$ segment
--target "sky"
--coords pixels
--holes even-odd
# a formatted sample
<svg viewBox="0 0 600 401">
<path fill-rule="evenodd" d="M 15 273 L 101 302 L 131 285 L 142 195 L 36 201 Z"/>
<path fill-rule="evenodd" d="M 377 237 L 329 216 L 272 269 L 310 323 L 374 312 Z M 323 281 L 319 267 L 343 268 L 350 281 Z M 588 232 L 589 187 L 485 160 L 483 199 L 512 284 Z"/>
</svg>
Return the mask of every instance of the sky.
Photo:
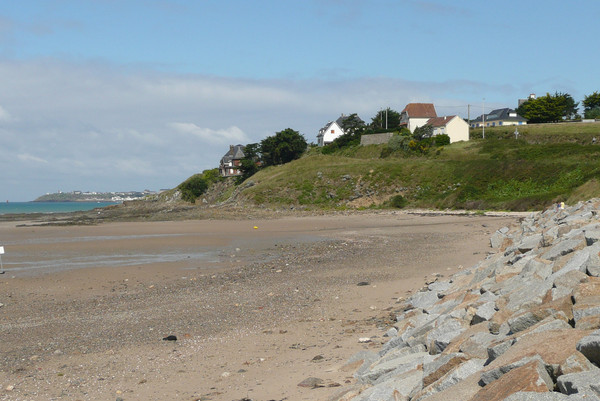
<svg viewBox="0 0 600 401">
<path fill-rule="evenodd" d="M 300 132 L 309 143 L 314 143 L 319 129 L 342 114 L 356 113 L 368 123 L 380 110 L 389 107 L 400 112 L 409 102 L 433 102 L 439 115 L 457 115 L 474 118 L 495 108 L 516 107 L 519 98 L 558 92 L 569 93 L 577 102 L 600 89 L 600 55 L 595 46 L 600 33 L 600 0 L 527 0 L 495 2 L 476 0 L 254 0 L 22 0 L 0 2 L 0 201 L 30 201 L 45 193 L 79 191 L 137 191 L 173 188 L 193 174 L 216 167 L 231 144 L 255 143 L 288 127 Z"/>
</svg>

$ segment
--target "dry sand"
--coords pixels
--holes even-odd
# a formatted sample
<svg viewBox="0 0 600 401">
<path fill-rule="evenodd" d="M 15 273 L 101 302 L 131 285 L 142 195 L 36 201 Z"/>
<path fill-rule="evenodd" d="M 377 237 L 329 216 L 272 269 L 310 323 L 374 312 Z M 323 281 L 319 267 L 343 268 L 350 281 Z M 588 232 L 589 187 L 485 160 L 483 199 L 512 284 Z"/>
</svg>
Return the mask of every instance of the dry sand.
<svg viewBox="0 0 600 401">
<path fill-rule="evenodd" d="M 514 222 L 516 217 L 456 216 L 430 216 L 390 212 L 369 214 L 254 220 L 210 220 L 175 222 L 111 223 L 94 226 L 44 227 L 18 226 L 13 222 L 0 222 L 0 245 L 5 245 L 4 265 L 6 272 L 0 279 L 0 400 L 326 400 L 340 389 L 335 386 L 353 383 L 352 370 L 341 369 L 348 357 L 363 349 L 378 349 L 385 340 L 381 335 L 392 323 L 397 299 L 419 289 L 436 274 L 445 277 L 484 258 L 489 250 L 489 236 L 496 229 Z M 308 377 L 322 378 L 327 387 L 312 389 L 297 386 Z M 176 335 L 178 341 L 163 341 L 167 335 Z M 358 343 L 364 337 L 372 338 L 371 343 Z"/>
</svg>

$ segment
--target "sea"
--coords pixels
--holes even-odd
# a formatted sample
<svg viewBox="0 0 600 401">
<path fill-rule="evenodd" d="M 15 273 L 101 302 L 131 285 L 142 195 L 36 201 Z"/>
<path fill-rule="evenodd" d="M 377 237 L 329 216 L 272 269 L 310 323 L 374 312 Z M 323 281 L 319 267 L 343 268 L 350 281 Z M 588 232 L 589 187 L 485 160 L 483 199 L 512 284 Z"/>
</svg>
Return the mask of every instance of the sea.
<svg viewBox="0 0 600 401">
<path fill-rule="evenodd" d="M 121 202 L 0 202 L 0 215 L 11 214 L 23 214 L 42 213 L 46 214 L 57 213 L 64 213 L 80 211 L 85 211 L 117 204 Z"/>
</svg>

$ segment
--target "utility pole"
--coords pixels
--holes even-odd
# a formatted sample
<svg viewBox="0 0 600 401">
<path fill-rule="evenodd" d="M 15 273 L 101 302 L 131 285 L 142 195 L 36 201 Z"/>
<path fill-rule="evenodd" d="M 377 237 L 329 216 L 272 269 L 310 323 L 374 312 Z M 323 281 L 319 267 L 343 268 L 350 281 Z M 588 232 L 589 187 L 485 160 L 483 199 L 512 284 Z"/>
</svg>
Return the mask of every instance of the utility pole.
<svg viewBox="0 0 600 401">
<path fill-rule="evenodd" d="M 482 134 L 482 139 L 485 139 L 485 98 L 483 98 L 482 109 L 482 129 L 483 127 Z"/>
<path fill-rule="evenodd" d="M 390 107 L 386 108 L 385 113 L 386 119 L 385 128 L 387 131 L 388 127 L 388 108 Z"/>
<path fill-rule="evenodd" d="M 470 126 L 470 107 L 471 105 L 469 104 L 467 105 L 468 109 L 468 120 L 467 118 L 469 126 Z"/>
</svg>

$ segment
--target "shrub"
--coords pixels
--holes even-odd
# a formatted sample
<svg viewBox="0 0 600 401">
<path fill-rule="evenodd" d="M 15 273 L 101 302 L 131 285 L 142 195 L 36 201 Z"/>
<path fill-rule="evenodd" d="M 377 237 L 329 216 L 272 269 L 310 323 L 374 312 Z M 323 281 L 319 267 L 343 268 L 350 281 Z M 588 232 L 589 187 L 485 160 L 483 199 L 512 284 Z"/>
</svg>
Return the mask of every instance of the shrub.
<svg viewBox="0 0 600 401">
<path fill-rule="evenodd" d="M 401 195 L 394 195 L 390 200 L 390 206 L 396 208 L 403 208 L 407 205 L 408 201 Z"/>
<path fill-rule="evenodd" d="M 449 145 L 450 143 L 450 137 L 446 134 L 439 134 L 441 135 L 436 135 L 434 138 L 435 144 L 436 146 L 440 146 Z"/>
<path fill-rule="evenodd" d="M 200 175 L 196 174 L 185 181 L 178 186 L 178 188 L 181 192 L 181 196 L 182 200 L 187 201 L 191 203 L 195 203 L 195 200 L 207 190 L 208 184 L 206 180 Z"/>
</svg>

